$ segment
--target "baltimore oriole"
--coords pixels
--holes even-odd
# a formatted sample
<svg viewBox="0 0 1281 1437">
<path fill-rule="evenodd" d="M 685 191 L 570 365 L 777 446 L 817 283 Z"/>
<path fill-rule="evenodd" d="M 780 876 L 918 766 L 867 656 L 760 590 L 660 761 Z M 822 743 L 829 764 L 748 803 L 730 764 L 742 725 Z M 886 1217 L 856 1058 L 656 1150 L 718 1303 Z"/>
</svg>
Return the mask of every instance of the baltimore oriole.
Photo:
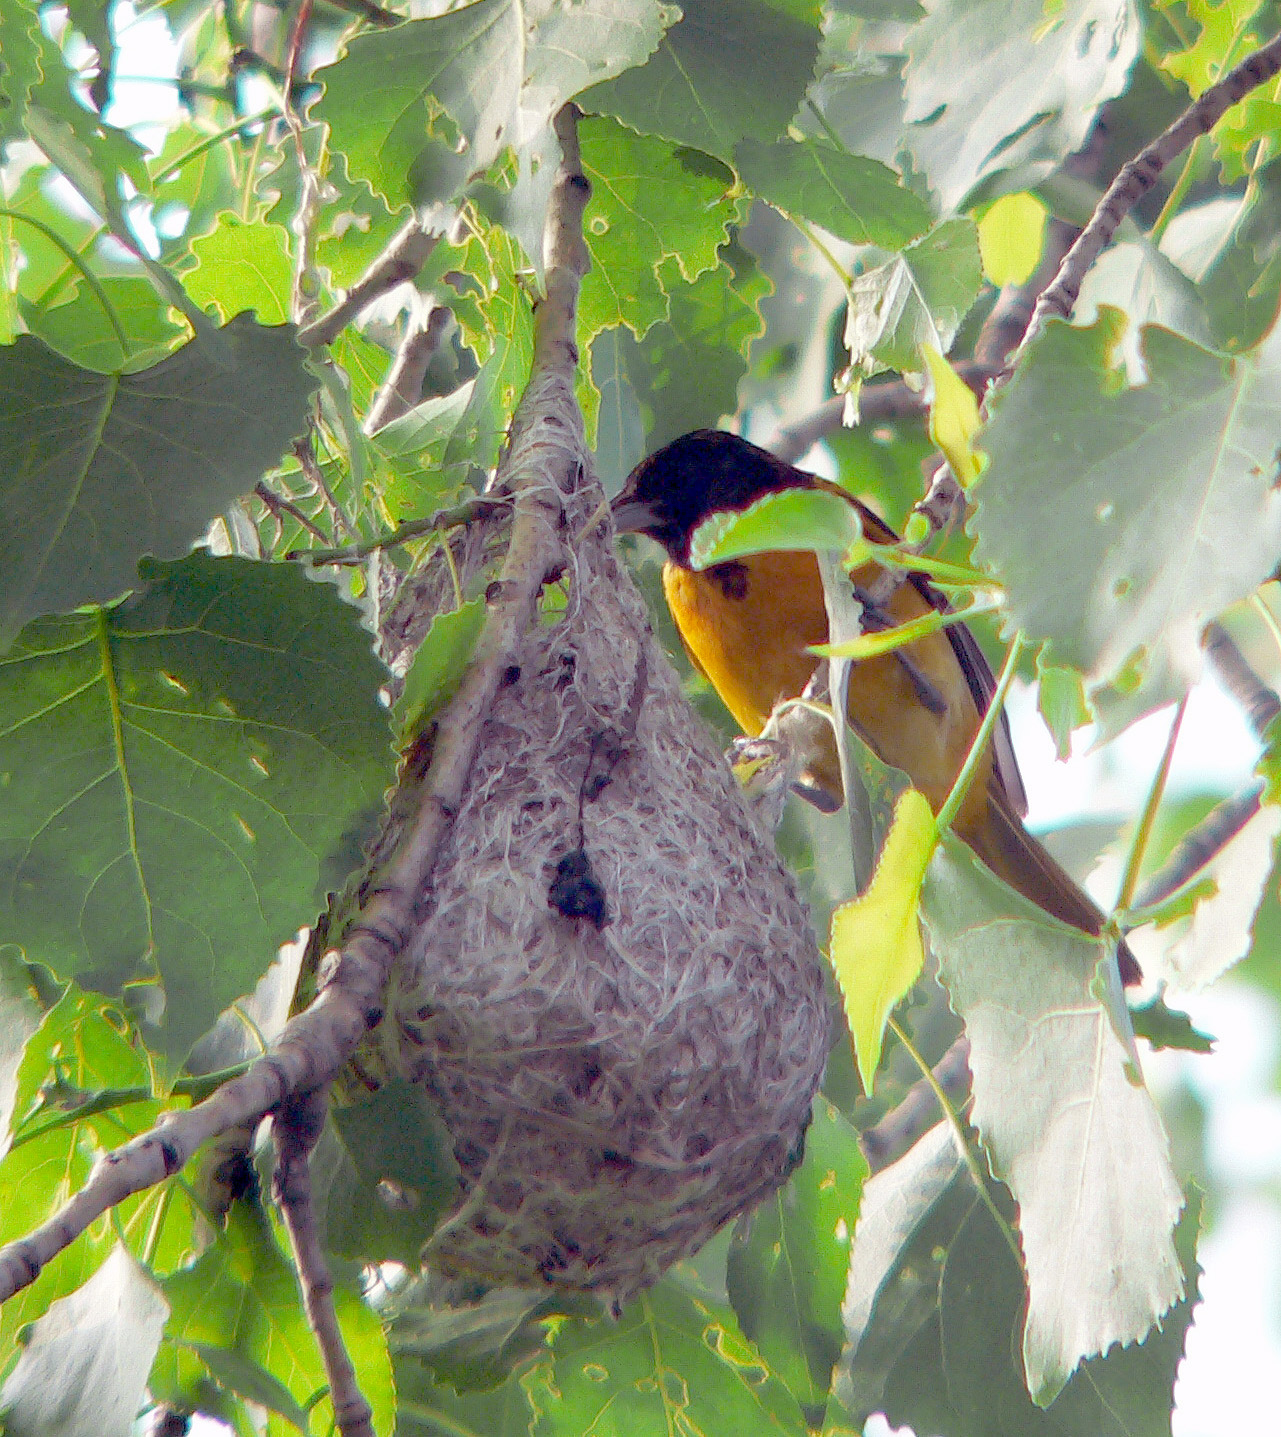
<svg viewBox="0 0 1281 1437">
<path fill-rule="evenodd" d="M 746 733 L 759 735 L 779 700 L 800 696 L 819 662 L 807 647 L 828 642 L 828 621 L 818 563 L 811 552 L 767 552 L 696 571 L 690 567 L 690 539 L 697 526 L 713 512 L 740 510 L 770 492 L 818 486 L 839 494 L 857 509 L 866 539 L 876 543 L 897 543 L 895 532 L 853 496 L 730 433 L 703 429 L 677 439 L 637 465 L 612 507 L 617 531 L 646 533 L 666 549 L 664 593 L 687 653 Z M 850 676 L 848 721 L 883 761 L 904 771 L 937 813 L 952 788 L 995 688 L 995 679 L 973 634 L 959 622 L 884 655 L 857 661 Z M 1022 824 L 1026 800 L 1004 715 L 954 823 L 954 830 L 997 875 L 1048 913 L 1092 935 L 1101 932 L 1104 914 Z M 850 576 L 867 630 L 890 628 L 934 610 L 947 611 L 948 601 L 919 573 L 909 574 L 882 598 L 881 567 L 869 562 Z M 840 781 L 834 744 L 810 766 L 813 780 L 839 803 Z M 1123 944 L 1120 969 L 1126 982 L 1138 981 L 1137 965 Z"/>
</svg>

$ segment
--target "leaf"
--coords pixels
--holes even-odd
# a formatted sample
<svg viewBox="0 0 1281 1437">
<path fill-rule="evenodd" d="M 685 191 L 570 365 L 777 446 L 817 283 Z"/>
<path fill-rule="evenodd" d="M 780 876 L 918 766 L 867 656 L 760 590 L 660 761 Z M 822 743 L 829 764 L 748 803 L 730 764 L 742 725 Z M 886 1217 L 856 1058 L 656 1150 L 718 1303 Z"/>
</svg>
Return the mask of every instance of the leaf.
<svg viewBox="0 0 1281 1437">
<path fill-rule="evenodd" d="M 1191 878 L 1203 892 L 1189 913 L 1157 927 L 1161 945 L 1156 954 L 1145 944 L 1143 963 L 1146 977 L 1158 980 L 1174 995 L 1188 994 L 1205 988 L 1250 951 L 1255 919 L 1273 869 L 1281 823 L 1281 806 L 1264 803 Z"/>
<path fill-rule="evenodd" d="M 255 312 L 258 324 L 274 326 L 289 322 L 289 304 L 295 270 L 286 229 L 263 221 L 248 225 L 232 212 L 223 212 L 212 231 L 193 240 L 190 249 L 198 264 L 184 275 L 184 285 L 191 298 L 204 309 L 215 304 L 224 321 L 240 313 Z"/>
<path fill-rule="evenodd" d="M 396 1367 L 397 1395 L 397 1433 L 404 1437 L 426 1434 L 430 1437 L 529 1437 L 533 1413 L 520 1381 L 513 1378 L 487 1390 L 455 1392 L 446 1381 L 436 1379 L 423 1364 L 398 1361 Z"/>
<path fill-rule="evenodd" d="M 980 426 L 978 403 L 972 390 L 959 377 L 944 357 L 932 345 L 924 345 L 922 351 L 932 388 L 929 423 L 929 435 L 942 452 L 959 483 L 966 488 L 976 479 L 980 471 L 979 458 L 972 444 Z"/>
<path fill-rule="evenodd" d="M 986 209 L 978 221 L 978 237 L 984 272 L 988 280 L 996 286 L 1021 285 L 1031 278 L 1042 256 L 1048 211 L 1041 199 L 1027 190 L 1002 196 Z"/>
<path fill-rule="evenodd" d="M 310 1429 L 307 1415 L 284 1386 L 257 1363 L 236 1352 L 207 1343 L 193 1342 L 185 1345 L 205 1364 L 210 1373 L 221 1386 L 256 1405 L 278 1414 L 304 1434 Z"/>
<path fill-rule="evenodd" d="M 82 1288 L 56 1302 L 37 1322 L 0 1396 L 6 1432 L 12 1437 L 129 1437 L 145 1394 L 147 1379 L 168 1312 L 166 1302 L 134 1259 L 119 1246 Z"/>
<path fill-rule="evenodd" d="M 33 9 L 17 0 L 4 0 L 0 5 L 0 151 L 11 141 L 23 136 L 23 122 L 31 89 L 40 79 L 38 28 Z"/>
<path fill-rule="evenodd" d="M 768 494 L 741 510 L 718 512 L 700 523 L 691 537 L 690 554 L 692 568 L 701 569 L 755 553 L 792 550 L 813 551 L 826 549 L 844 553 L 863 541 L 863 533 L 857 509 L 846 499 L 828 490 L 786 490 Z"/>
<path fill-rule="evenodd" d="M 0 1158 L 8 1151 L 17 1095 L 18 1072 L 28 1040 L 40 1025 L 41 1013 L 32 990 L 31 978 L 26 966 L 12 949 L 0 948 Z"/>
<path fill-rule="evenodd" d="M 187 1410 L 208 1405 L 208 1374 L 212 1372 L 254 1402 L 262 1391 L 284 1389 L 294 1404 L 312 1413 L 308 1431 L 327 1431 L 331 1408 L 326 1395 L 313 1409 L 316 1396 L 326 1392 L 327 1383 L 320 1355 L 303 1310 L 295 1273 L 279 1249 L 263 1211 L 255 1204 L 243 1201 L 232 1204 L 223 1236 L 190 1267 L 167 1280 L 163 1290 L 171 1308 L 164 1341 L 149 1384 L 155 1399 Z M 344 1342 L 360 1379 L 361 1390 L 373 1409 L 374 1427 L 381 1437 L 391 1432 L 395 1408 L 389 1356 L 377 1316 L 348 1287 L 338 1284 L 334 1296 Z M 280 1401 L 281 1416 L 267 1419 L 268 1437 L 293 1433 L 284 1402 Z"/>
<path fill-rule="evenodd" d="M 28 329 L 69 361 L 107 375 L 122 369 L 136 370 L 159 362 L 185 334 L 172 320 L 170 306 L 158 296 L 152 284 L 142 277 L 106 277 L 99 279 L 101 293 L 95 293 L 87 284 L 69 285 L 57 302 L 45 307 L 19 297 L 19 310 Z M 123 350 L 112 318 L 118 319 L 129 345 L 127 352 Z"/>
<path fill-rule="evenodd" d="M 767 1437 L 782 1433 L 803 1437 L 807 1429 L 796 1403 L 742 1337 L 730 1311 L 692 1299 L 670 1277 L 630 1303 L 619 1320 L 572 1321 L 555 1340 L 552 1363 L 535 1369 L 524 1383 L 535 1412 L 533 1437 L 636 1437 L 640 1433 L 680 1433 L 684 1437 L 720 1437 L 731 1432 Z"/>
<path fill-rule="evenodd" d="M 596 337 L 590 347 L 590 370 L 592 383 L 600 395 L 595 444 L 595 466 L 600 480 L 611 497 L 620 490 L 626 477 L 645 454 L 644 437 L 639 403 L 628 372 L 619 329 L 610 329 Z"/>
<path fill-rule="evenodd" d="M 115 597 L 135 583 L 135 564 L 144 553 L 163 558 L 181 555 L 232 499 L 248 491 L 306 424 L 306 403 L 314 385 L 290 328 L 264 329 L 243 315 L 220 332 L 233 363 L 222 368 L 196 340 L 153 367 L 136 374 L 104 376 L 71 365 L 33 338 L 23 337 L 0 354 L 0 549 L 9 557 L 0 586 L 0 647 L 6 646 L 29 618 Z"/>
<path fill-rule="evenodd" d="M 588 90 L 579 99 L 585 109 L 612 114 L 631 127 L 730 160 L 740 139 L 775 140 L 793 116 L 812 77 L 820 40 L 821 7 L 813 0 L 682 0 L 683 18 L 668 30 L 648 63 Z"/>
<path fill-rule="evenodd" d="M 0 941 L 15 942 L 62 977 L 75 976 L 106 991 L 159 972 L 168 1001 L 157 1042 L 176 1061 L 231 1000 L 253 987 L 278 945 L 312 917 L 327 888 L 338 886 L 358 860 L 360 840 L 392 775 L 388 729 L 377 695 L 383 675 L 355 612 L 296 569 L 195 554 L 179 563 L 143 565 L 144 590 L 121 608 L 32 623 L 0 666 L 0 769 L 6 776 L 7 831 L 0 843 Z"/>
<path fill-rule="evenodd" d="M 907 789 L 898 799 L 871 883 L 862 895 L 841 905 L 832 915 L 830 961 L 840 989 L 865 1093 L 871 1096 L 886 1024 L 895 1006 L 912 988 L 925 965 L 918 914 L 922 880 L 939 836 L 928 801 L 916 789 Z"/>
<path fill-rule="evenodd" d="M 1199 666 L 1199 634 L 1207 621 L 1257 587 L 1274 570 L 1281 547 L 1281 496 L 1277 492 L 1275 409 L 1281 401 L 1281 329 L 1250 355 L 1229 361 L 1154 326 L 1144 329 L 1141 346 L 1149 381 L 1126 389 L 1112 359 L 1125 324 L 1116 311 L 1105 311 L 1087 330 L 1052 322 L 998 398 L 980 441 L 990 462 L 975 490 L 975 555 L 1007 589 L 1011 625 L 1051 642 L 1047 661 L 1076 666 L 1092 685 L 1123 680 L 1156 702 L 1180 691 Z"/>
<path fill-rule="evenodd" d="M 1055 743 L 1057 759 L 1064 761 L 1071 756 L 1071 736 L 1076 729 L 1090 722 L 1091 714 L 1086 702 L 1082 677 L 1076 669 L 1046 663 L 1043 649 L 1037 654 L 1038 709 Z"/>
<path fill-rule="evenodd" d="M 313 1177 L 329 1250 L 362 1263 L 391 1260 L 413 1267 L 442 1217 L 452 1208 L 459 1193 L 459 1170 L 453 1155 L 453 1140 L 436 1107 L 419 1089 L 400 1079 L 389 1080 L 368 1101 L 333 1108 L 331 1141 L 321 1143 L 312 1161 Z"/>
<path fill-rule="evenodd" d="M 565 1302 L 530 1289 L 499 1287 L 461 1297 L 428 1270 L 398 1291 L 389 1314 L 391 1320 L 390 1343 L 396 1364 L 398 1391 L 404 1396 L 424 1388 L 435 1397 L 438 1392 L 432 1373 L 453 1393 L 465 1393 L 502 1386 L 515 1386 L 513 1375 L 547 1353 L 549 1329 L 544 1319 L 548 1310 L 563 1307 Z M 519 1387 L 515 1387 L 519 1400 L 511 1404 L 524 1412 L 526 1437 L 532 1414 Z"/>
<path fill-rule="evenodd" d="M 646 446 L 650 451 L 694 428 L 714 426 L 723 415 L 736 412 L 738 383 L 747 370 L 747 352 L 764 330 L 759 308 L 771 284 L 759 271 L 750 254 L 735 243 L 721 247 L 721 265 L 687 285 L 678 284 L 669 261 L 664 283 L 670 302 L 670 318 L 655 325 L 638 345 L 625 332 L 620 339 L 627 361 L 627 370 L 646 425 Z"/>
<path fill-rule="evenodd" d="M 609 327 L 625 324 L 641 340 L 655 322 L 668 317 L 669 303 L 661 281 L 664 262 L 670 260 L 686 284 L 719 264 L 718 247 L 730 239 L 730 226 L 739 218 L 740 202 L 728 196 L 734 175 L 712 158 L 649 136 L 638 135 L 609 118 L 584 119 L 579 126 L 584 170 L 593 187 L 584 219 L 584 234 L 592 264 L 584 277 L 579 308 L 581 336 L 590 339 Z"/>
<path fill-rule="evenodd" d="M 1154 1050 L 1171 1049 L 1201 1053 L 1214 1052 L 1215 1040 L 1194 1027 L 1188 1014 L 1169 1008 L 1159 996 L 1144 1004 L 1130 1008 L 1130 1016 L 1135 1035 L 1144 1038 Z"/>
<path fill-rule="evenodd" d="M 586 0 L 570 8 L 544 0 L 524 6 L 509 0 L 477 0 L 441 15 L 354 36 L 341 60 L 316 72 L 326 91 L 312 107 L 311 116 L 330 125 L 332 147 L 344 155 L 351 178 L 365 180 L 395 208 L 451 198 L 497 159 L 505 145 L 519 147 L 550 120 L 563 103 L 587 86 L 644 61 L 679 12 L 657 0 Z"/>
<path fill-rule="evenodd" d="M 745 1335 L 755 1343 L 769 1367 L 806 1407 L 824 1403 L 845 1336 L 841 1316 L 850 1251 L 867 1164 L 858 1145 L 858 1133 L 830 1102 L 819 1095 L 806 1136 L 804 1160 L 784 1187 L 737 1227 L 728 1258 L 728 1291 Z"/>
<path fill-rule="evenodd" d="M 884 1391 L 884 1409 L 891 1424 L 909 1423 L 918 1431 L 946 1432 L 948 1437 L 1169 1437 L 1175 1379 L 1195 1301 L 1198 1204 L 1194 1198 L 1178 1228 L 1177 1241 L 1189 1294 L 1140 1345 L 1116 1349 L 1086 1362 L 1047 1411 L 1034 1406 L 1023 1387 L 1017 1356 L 1017 1342 L 1024 1292 L 1018 1267 L 987 1209 L 978 1203 L 966 1178 L 959 1189 L 971 1202 L 962 1224 L 938 1246 L 937 1313 L 895 1355 Z"/>
<path fill-rule="evenodd" d="M 1042 177 L 1083 144 L 1100 106 L 1122 92 L 1140 47 L 1140 22 L 1129 0 L 1087 0 L 1048 11 L 1040 0 L 941 0 L 909 34 L 905 90 L 908 144 L 941 200 L 945 212 L 953 212 L 984 181 L 1017 167 Z"/>
<path fill-rule="evenodd" d="M 934 219 L 929 205 L 904 185 L 900 176 L 882 162 L 843 151 L 814 138 L 799 142 L 787 138 L 768 145 L 751 139 L 740 142 L 734 149 L 734 163 L 747 186 L 759 196 L 789 214 L 818 225 L 852 244 L 872 244 L 893 250 L 926 233 Z"/>
<path fill-rule="evenodd" d="M 1140 1340 L 1184 1292 L 1171 1234 L 1184 1200 L 1170 1167 L 1168 1141 L 1155 1107 L 1115 1029 L 1109 1005 L 1093 991 L 1104 945 L 1046 916 L 995 878 L 960 841 L 945 836 L 926 882 L 924 916 L 942 980 L 970 1038 L 974 1097 L 970 1115 L 998 1172 L 1019 1203 L 1019 1228 L 1028 1278 L 1029 1304 L 1022 1345 L 1027 1387 L 1038 1406 L 1052 1403 L 1082 1358 Z"/>
<path fill-rule="evenodd" d="M 416 730 L 452 698 L 462 680 L 483 627 L 487 606 L 482 598 L 466 602 L 453 612 L 436 614 L 425 637 L 413 656 L 395 712 L 404 733 Z"/>
<path fill-rule="evenodd" d="M 882 264 L 855 276 L 851 281 L 844 337 L 852 370 L 868 375 L 887 367 L 904 372 L 921 371 L 921 347 L 927 344 L 943 354 L 949 350 L 961 322 L 977 297 L 981 281 L 981 268 L 975 228 L 971 220 L 947 221 Z"/>
</svg>

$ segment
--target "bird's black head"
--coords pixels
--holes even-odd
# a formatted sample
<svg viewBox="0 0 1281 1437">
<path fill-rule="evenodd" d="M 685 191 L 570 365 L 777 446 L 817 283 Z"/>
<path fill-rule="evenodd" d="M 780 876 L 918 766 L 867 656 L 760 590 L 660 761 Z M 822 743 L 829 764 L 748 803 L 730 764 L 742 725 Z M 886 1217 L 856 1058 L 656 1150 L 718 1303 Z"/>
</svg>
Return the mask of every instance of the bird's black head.
<svg viewBox="0 0 1281 1437">
<path fill-rule="evenodd" d="M 707 429 L 685 434 L 647 458 L 634 469 L 612 505 L 616 529 L 621 533 L 642 531 L 660 543 L 676 563 L 688 565 L 690 536 L 710 513 L 743 508 L 768 493 L 791 487 L 808 487 L 811 477 L 734 434 Z"/>
</svg>

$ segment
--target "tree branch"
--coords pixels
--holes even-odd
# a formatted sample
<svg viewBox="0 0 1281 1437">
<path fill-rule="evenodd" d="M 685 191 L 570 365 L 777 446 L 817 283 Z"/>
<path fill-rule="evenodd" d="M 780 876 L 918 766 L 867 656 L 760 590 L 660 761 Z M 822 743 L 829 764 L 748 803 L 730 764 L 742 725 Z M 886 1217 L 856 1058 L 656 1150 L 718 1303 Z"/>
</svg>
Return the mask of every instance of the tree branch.
<svg viewBox="0 0 1281 1437">
<path fill-rule="evenodd" d="M 547 297 L 536 307 L 534 360 L 530 380 L 513 420 L 511 444 L 498 469 L 513 497 L 512 533 L 499 579 L 489 590 L 490 610 L 472 662 L 457 693 L 440 717 L 430 764 L 414 803 L 410 824 L 371 889 L 340 950 L 326 958 L 319 997 L 290 1022 L 266 1054 L 200 1104 L 163 1115 L 154 1128 L 100 1158 L 85 1184 L 56 1214 L 27 1236 L 0 1248 L 0 1303 L 34 1281 L 46 1264 L 115 1204 L 178 1173 L 203 1144 L 232 1128 L 257 1121 L 290 1097 L 323 1087 L 337 1075 L 362 1038 L 382 1017 L 383 994 L 392 963 L 416 928 L 419 896 L 426 890 L 442 840 L 459 808 L 477 751 L 486 715 L 518 650 L 546 576 L 559 559 L 560 494 L 571 488 L 581 461 L 581 435 L 562 416 L 577 413 L 572 391 L 577 349 L 573 339 L 579 278 L 587 264 L 580 223 L 590 189 L 578 158 L 575 113 L 567 106 L 555 123 L 566 152 L 549 207 Z"/>
<path fill-rule="evenodd" d="M 307 348 L 315 349 L 332 343 L 346 326 L 380 296 L 418 274 L 435 247 L 439 237 L 425 231 L 416 218 L 408 221 L 382 254 L 370 266 L 365 273 L 334 307 L 298 332 L 298 341 Z"/>
<path fill-rule="evenodd" d="M 1054 280 L 1041 295 L 1023 337 L 1009 364 L 1010 370 L 1050 317 L 1069 317 L 1086 274 L 1114 236 L 1123 219 L 1156 182 L 1165 167 L 1201 135 L 1207 133 L 1230 107 L 1281 70 L 1281 34 L 1254 52 L 1204 92 L 1161 135 L 1121 169 L 1096 208 L 1093 216 L 1065 257 Z"/>
<path fill-rule="evenodd" d="M 943 1117 L 934 1088 L 923 1077 L 913 1085 L 900 1103 L 860 1136 L 859 1143 L 873 1173 L 881 1171 L 894 1163 Z M 953 1104 L 967 1093 L 970 1082 L 969 1060 L 970 1046 L 968 1038 L 962 1033 L 953 1043 L 932 1070 L 936 1080 Z"/>
<path fill-rule="evenodd" d="M 372 402 L 363 427 L 366 434 L 371 435 L 388 423 L 406 413 L 420 402 L 426 372 L 439 347 L 452 312 L 444 305 L 432 305 L 424 320 L 410 324 L 398 349 L 385 381 Z"/>
</svg>

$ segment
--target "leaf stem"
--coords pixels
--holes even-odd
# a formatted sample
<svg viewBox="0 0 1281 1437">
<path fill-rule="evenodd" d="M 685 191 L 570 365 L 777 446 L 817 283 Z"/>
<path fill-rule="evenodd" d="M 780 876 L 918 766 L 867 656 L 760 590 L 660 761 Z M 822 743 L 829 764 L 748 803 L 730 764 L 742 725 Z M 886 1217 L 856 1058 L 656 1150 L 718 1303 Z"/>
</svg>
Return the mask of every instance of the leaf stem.
<svg viewBox="0 0 1281 1437">
<path fill-rule="evenodd" d="M 1174 750 L 1186 709 L 1187 695 L 1178 703 L 1170 728 L 1162 758 L 1153 779 L 1129 852 L 1116 907 L 1120 913 L 1128 910 L 1137 887 L 1139 876 L 1155 822 L 1155 817 L 1167 783 Z"/>
<path fill-rule="evenodd" d="M 940 835 L 950 827 L 966 796 L 994 731 L 1019 661 L 1028 643 L 1021 631 L 1016 634 L 1008 652 L 997 685 L 980 724 L 963 765 L 949 795 L 936 817 L 936 832 Z"/>
</svg>

